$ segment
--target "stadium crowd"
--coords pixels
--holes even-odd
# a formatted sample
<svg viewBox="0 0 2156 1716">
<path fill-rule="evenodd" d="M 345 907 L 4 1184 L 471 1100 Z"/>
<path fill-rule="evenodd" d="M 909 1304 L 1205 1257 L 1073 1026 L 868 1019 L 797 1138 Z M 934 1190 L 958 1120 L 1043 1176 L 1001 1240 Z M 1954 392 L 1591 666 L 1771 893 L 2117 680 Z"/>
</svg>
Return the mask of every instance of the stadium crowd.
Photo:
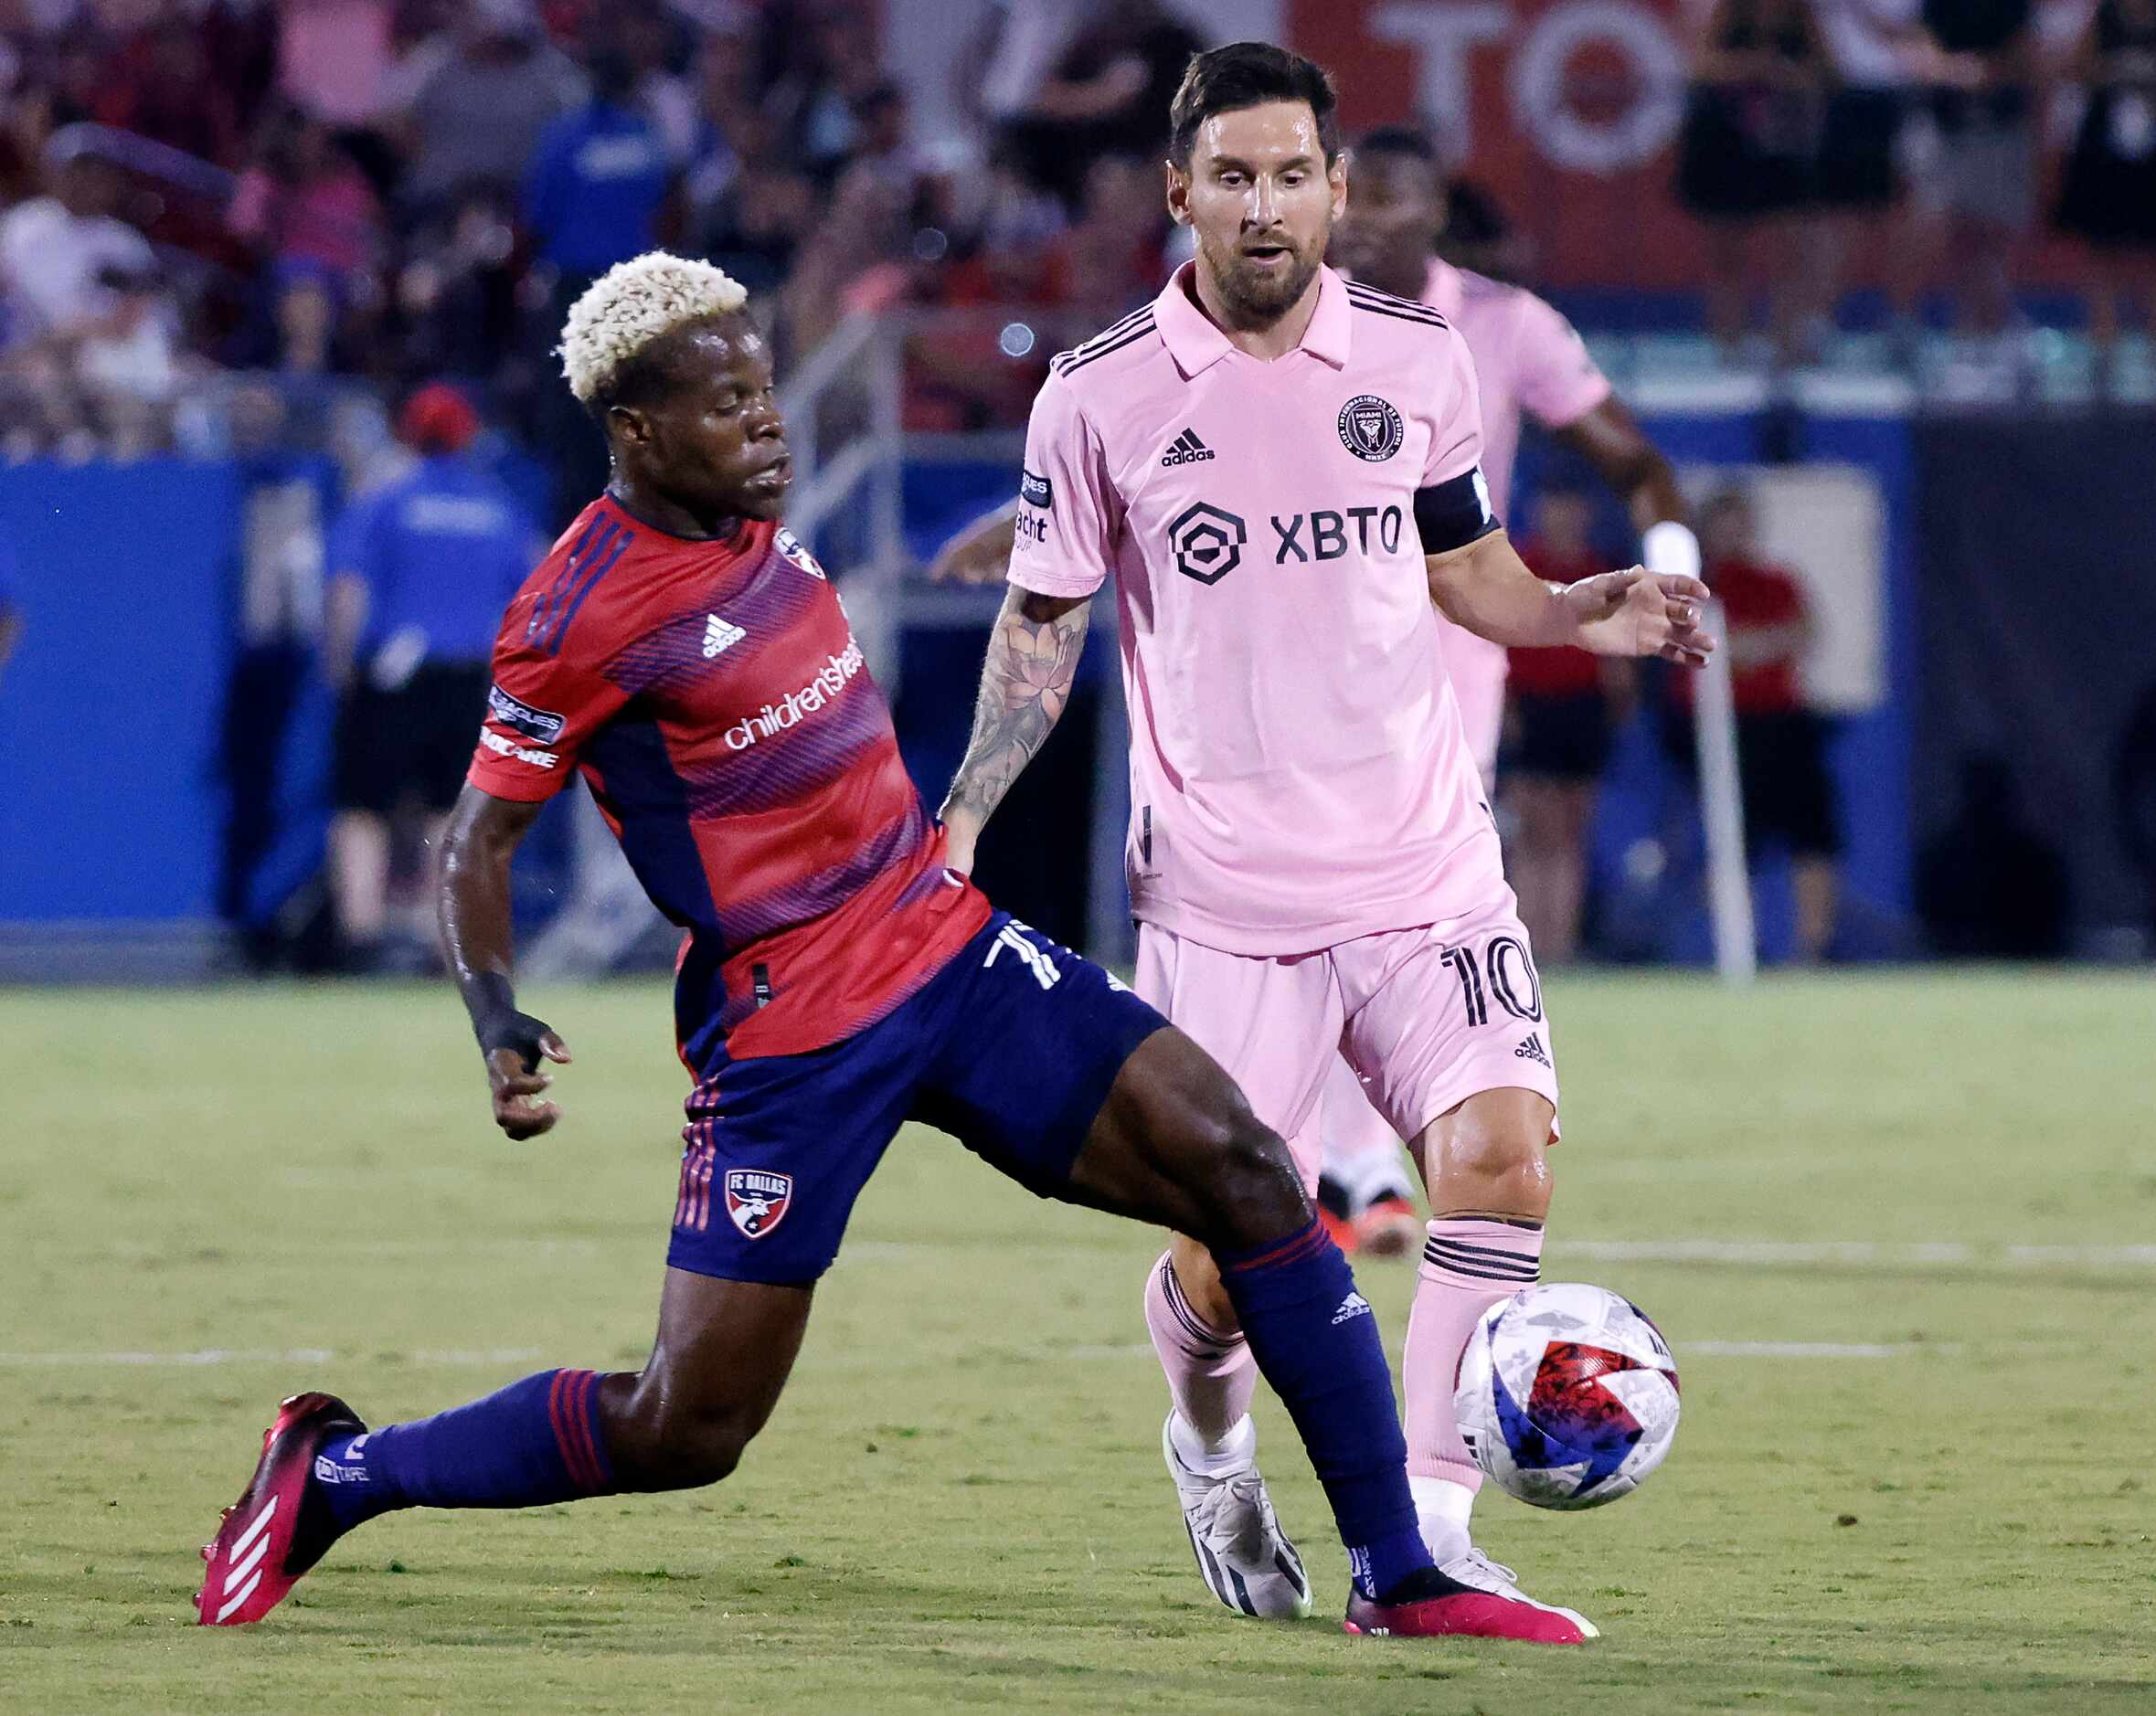
<svg viewBox="0 0 2156 1716">
<path fill-rule="evenodd" d="M 979 110 L 989 143 L 923 150 L 909 138 L 907 92 L 885 74 L 868 8 L 841 0 L 674 5 L 648 0 L 48 0 L 19 6 L 1 49 L 0 196 L 9 458 L 126 453 L 207 433 L 184 410 L 189 382 L 221 371 L 275 375 L 288 400 L 321 377 L 356 376 L 392 393 L 445 376 L 480 391 L 495 415 L 547 440 L 554 397 L 546 354 L 565 303 L 608 266 L 658 243 L 714 260 L 749 287 L 790 355 L 809 349 L 850 310 L 896 302 L 1018 305 L 1094 327 L 1157 280 L 1165 226 L 1154 179 L 1169 90 L 1197 39 L 1147 0 L 1106 5 L 1046 63 L 1023 66 Z M 960 424 L 1025 404 L 972 376 L 965 349 L 926 347 L 920 409 L 929 420 Z"/>
<path fill-rule="evenodd" d="M 308 416 L 327 377 L 356 376 L 393 394 L 439 376 L 461 379 L 548 451 L 577 448 L 545 357 L 562 304 L 604 267 L 656 242 L 718 260 L 768 308 L 786 356 L 807 351 L 849 311 L 899 303 L 1007 308 L 1032 317 L 1036 359 L 1141 300 L 1159 279 L 1168 239 L 1155 178 L 1168 93 L 1196 37 L 1156 0 L 1004 7 L 959 54 L 965 134 L 922 140 L 860 0 L 17 0 L 0 10 L 0 297 L 6 415 L 0 455 L 14 460 L 213 444 L 226 419 L 190 412 L 188 399 L 229 374 L 276 376 L 282 407 Z M 1711 237 L 1705 320 L 1732 355 L 1743 352 L 1752 286 L 1768 304 L 1755 346 L 1783 361 L 1817 353 L 1854 251 L 1889 258 L 1888 296 L 1906 328 L 1933 287 L 1949 291 L 1967 329 L 2012 330 L 2015 257 L 2045 212 L 2091 248 L 2090 327 L 2107 347 L 2126 312 L 2146 315 L 2156 267 L 2156 0 L 1718 0 L 1694 9 L 1698 44 L 1674 183 Z M 926 428 L 1012 421 L 1037 379 L 955 335 L 916 343 L 910 412 Z M 1533 266 L 1498 210 L 1463 186 L 1453 235 L 1465 262 L 1504 273 Z M 2045 115 L 2057 111 L 2058 161 L 2044 171 Z"/>
</svg>

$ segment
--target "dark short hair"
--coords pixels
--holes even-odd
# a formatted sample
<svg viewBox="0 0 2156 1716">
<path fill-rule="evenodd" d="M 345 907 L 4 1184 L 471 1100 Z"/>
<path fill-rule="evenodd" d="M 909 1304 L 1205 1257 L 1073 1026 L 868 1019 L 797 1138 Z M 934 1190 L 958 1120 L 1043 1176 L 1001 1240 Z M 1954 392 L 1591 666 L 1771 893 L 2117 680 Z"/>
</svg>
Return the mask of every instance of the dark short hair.
<svg viewBox="0 0 2156 1716">
<path fill-rule="evenodd" d="M 1439 152 L 1425 132 L 1405 126 L 1387 126 L 1373 130 L 1354 145 L 1354 153 L 1360 156 L 1386 154 L 1411 157 L 1435 170 L 1442 164 Z"/>
<path fill-rule="evenodd" d="M 1329 165 L 1340 153 L 1335 92 L 1329 74 L 1313 61 L 1271 44 L 1242 41 L 1193 56 L 1170 107 L 1170 155 L 1178 167 L 1188 169 L 1196 133 L 1205 122 L 1216 115 L 1277 101 L 1304 102 L 1312 109 L 1325 161 Z"/>
</svg>

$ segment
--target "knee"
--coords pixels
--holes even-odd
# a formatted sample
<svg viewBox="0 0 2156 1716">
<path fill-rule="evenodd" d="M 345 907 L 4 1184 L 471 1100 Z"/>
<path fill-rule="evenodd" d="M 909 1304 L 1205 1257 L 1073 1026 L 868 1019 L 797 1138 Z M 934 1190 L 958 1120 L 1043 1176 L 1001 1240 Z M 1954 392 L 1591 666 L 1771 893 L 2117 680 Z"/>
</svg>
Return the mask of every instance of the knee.
<svg viewBox="0 0 2156 1716">
<path fill-rule="evenodd" d="M 617 1478 L 631 1481 L 636 1488 L 652 1490 L 701 1488 L 720 1482 L 735 1470 L 757 1427 L 737 1413 L 660 1396 L 647 1404 L 636 1399 L 622 1421 L 609 1427 Z"/>
<path fill-rule="evenodd" d="M 1282 1139 L 1247 1111 L 1210 1124 L 1208 1188 L 1217 1232 L 1202 1237 L 1234 1249 L 1259 1244 L 1291 1231 L 1308 1213 L 1308 1201 L 1290 1154 Z"/>
<path fill-rule="evenodd" d="M 1470 1107 L 1436 1141 L 1429 1176 L 1433 1210 L 1484 1211 L 1540 1218 L 1547 1210 L 1553 1186 L 1546 1149 L 1547 1122 L 1524 1115 L 1476 1114 Z"/>
</svg>

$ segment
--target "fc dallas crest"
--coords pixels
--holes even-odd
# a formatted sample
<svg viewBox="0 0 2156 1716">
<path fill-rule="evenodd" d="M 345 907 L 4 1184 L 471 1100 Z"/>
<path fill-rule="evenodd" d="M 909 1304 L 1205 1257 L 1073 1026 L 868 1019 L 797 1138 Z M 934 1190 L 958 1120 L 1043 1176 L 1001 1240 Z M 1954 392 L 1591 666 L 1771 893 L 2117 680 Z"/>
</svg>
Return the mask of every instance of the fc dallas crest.
<svg viewBox="0 0 2156 1716">
<path fill-rule="evenodd" d="M 728 1215 L 743 1234 L 752 1240 L 766 1236 L 781 1223 L 790 1206 L 792 1184 L 790 1174 L 756 1170 L 732 1169 L 727 1171 L 723 1184 Z"/>
</svg>

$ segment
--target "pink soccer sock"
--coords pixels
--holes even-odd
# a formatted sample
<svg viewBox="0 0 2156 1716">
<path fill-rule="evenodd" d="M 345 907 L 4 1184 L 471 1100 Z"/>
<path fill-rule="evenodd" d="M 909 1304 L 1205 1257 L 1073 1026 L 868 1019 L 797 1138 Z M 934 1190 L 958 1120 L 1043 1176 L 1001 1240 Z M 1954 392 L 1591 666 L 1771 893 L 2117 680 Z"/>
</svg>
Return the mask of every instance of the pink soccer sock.
<svg viewBox="0 0 2156 1716">
<path fill-rule="evenodd" d="M 1174 1274 L 1171 1254 L 1163 1254 L 1149 1275 L 1143 1300 L 1148 1329 L 1169 1383 L 1176 1411 L 1207 1446 L 1221 1445 L 1248 1411 L 1256 1386 L 1257 1369 L 1242 1332 L 1225 1332 L 1208 1324 L 1189 1307 Z"/>
<path fill-rule="evenodd" d="M 1460 1439 L 1454 1412 L 1454 1388 L 1460 1356 L 1476 1321 L 1492 1305 L 1537 1281 L 1544 1236 L 1541 1230 L 1492 1220 L 1442 1218 L 1430 1221 L 1407 1337 L 1404 1359 L 1406 1424 L 1410 1477 L 1440 1478 L 1475 1490 L 1482 1478 Z"/>
</svg>

